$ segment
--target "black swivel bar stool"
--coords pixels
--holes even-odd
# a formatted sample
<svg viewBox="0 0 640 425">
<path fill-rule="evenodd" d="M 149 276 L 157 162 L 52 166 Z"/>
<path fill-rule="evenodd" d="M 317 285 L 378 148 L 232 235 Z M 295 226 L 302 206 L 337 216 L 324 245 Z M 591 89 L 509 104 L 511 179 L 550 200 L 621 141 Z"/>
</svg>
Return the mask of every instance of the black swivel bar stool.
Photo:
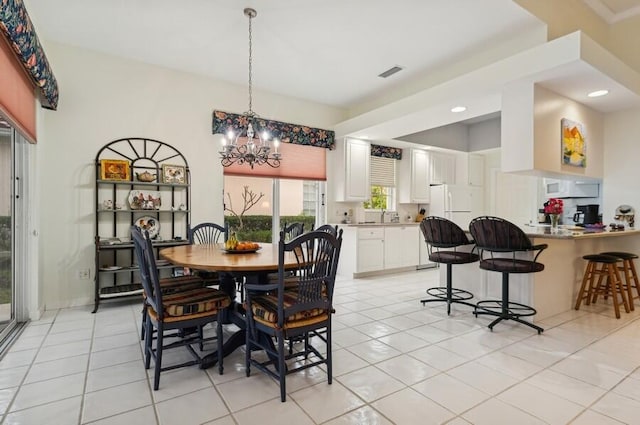
<svg viewBox="0 0 640 425">
<path fill-rule="evenodd" d="M 421 222 L 420 227 L 428 247 L 429 259 L 434 262 L 447 265 L 446 287 L 435 287 L 427 289 L 427 293 L 436 298 L 420 300 L 424 304 L 428 302 L 447 302 L 447 312 L 449 316 L 452 302 L 474 307 L 476 305 L 465 301 L 473 298 L 473 293 L 452 287 L 452 264 L 465 264 L 479 261 L 479 256 L 473 252 L 475 248 L 470 251 L 457 251 L 458 247 L 471 245 L 475 242 L 469 240 L 463 230 L 453 222 L 444 218 L 435 216 L 428 216 Z"/>
<path fill-rule="evenodd" d="M 533 245 L 522 229 L 509 221 L 496 217 L 485 216 L 476 218 L 470 222 L 470 231 L 480 251 L 480 269 L 494 271 L 502 273 L 502 295 L 501 300 L 491 300 L 481 301 L 476 304 L 475 315 L 490 315 L 498 317 L 487 326 L 491 329 L 502 320 L 512 320 L 534 328 L 540 334 L 544 329 L 529 322 L 521 319 L 521 317 L 533 316 L 537 313 L 534 308 L 526 305 L 509 301 L 509 274 L 514 273 L 534 273 L 544 270 L 544 264 L 537 262 L 537 258 L 543 250 L 547 248 L 548 244 Z M 533 260 L 527 260 L 515 257 L 517 253 L 528 253 L 535 253 Z M 505 254 L 510 252 L 511 256 L 494 256 L 494 254 Z M 490 253 L 489 257 L 484 253 Z"/>
</svg>

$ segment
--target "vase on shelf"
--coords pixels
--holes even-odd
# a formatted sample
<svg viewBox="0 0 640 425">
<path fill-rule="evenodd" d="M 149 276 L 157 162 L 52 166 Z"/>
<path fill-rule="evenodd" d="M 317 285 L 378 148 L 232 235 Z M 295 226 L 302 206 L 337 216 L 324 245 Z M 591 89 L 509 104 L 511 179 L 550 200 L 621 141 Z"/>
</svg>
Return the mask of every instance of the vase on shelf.
<svg viewBox="0 0 640 425">
<path fill-rule="evenodd" d="M 555 231 L 556 230 L 558 229 L 559 220 L 560 216 L 559 214 L 550 214 L 551 225 L 551 229 Z"/>
</svg>

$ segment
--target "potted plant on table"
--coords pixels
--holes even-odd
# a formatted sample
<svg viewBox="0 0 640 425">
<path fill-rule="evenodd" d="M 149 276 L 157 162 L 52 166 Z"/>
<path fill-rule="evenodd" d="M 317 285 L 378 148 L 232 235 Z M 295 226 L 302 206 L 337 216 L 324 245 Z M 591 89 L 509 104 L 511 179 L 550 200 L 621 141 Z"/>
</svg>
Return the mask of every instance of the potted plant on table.
<svg viewBox="0 0 640 425">
<path fill-rule="evenodd" d="M 551 229 L 557 229 L 559 221 L 560 216 L 563 212 L 563 200 L 558 198 L 550 198 L 544 205 L 544 210 L 545 214 L 549 214 L 551 222 Z"/>
</svg>

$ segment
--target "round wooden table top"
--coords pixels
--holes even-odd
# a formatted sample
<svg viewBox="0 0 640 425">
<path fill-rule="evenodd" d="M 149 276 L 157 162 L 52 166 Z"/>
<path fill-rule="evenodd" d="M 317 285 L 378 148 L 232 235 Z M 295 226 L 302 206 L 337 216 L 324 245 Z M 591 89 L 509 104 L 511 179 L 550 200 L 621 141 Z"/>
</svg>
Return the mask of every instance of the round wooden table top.
<svg viewBox="0 0 640 425">
<path fill-rule="evenodd" d="M 228 253 L 224 251 L 224 243 L 208 245 L 204 244 L 176 246 L 162 249 L 159 253 L 161 258 L 165 259 L 174 264 L 199 270 L 236 272 L 259 271 L 278 271 L 278 244 L 260 243 L 261 249 L 253 253 Z M 285 268 L 294 268 L 297 264 L 296 257 L 288 251 L 285 255 Z"/>
</svg>

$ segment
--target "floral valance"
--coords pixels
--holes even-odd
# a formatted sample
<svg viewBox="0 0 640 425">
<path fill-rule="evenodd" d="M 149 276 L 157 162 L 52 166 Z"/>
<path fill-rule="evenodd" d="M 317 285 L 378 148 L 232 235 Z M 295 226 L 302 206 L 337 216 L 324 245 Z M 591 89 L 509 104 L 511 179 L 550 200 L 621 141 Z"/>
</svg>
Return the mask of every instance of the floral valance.
<svg viewBox="0 0 640 425">
<path fill-rule="evenodd" d="M 3 0 L 0 4 L 0 28 L 2 33 L 16 53 L 22 65 L 40 91 L 41 105 L 46 108 L 56 110 L 58 101 L 58 89 L 57 82 L 31 22 L 22 0 Z"/>
<path fill-rule="evenodd" d="M 266 130 L 274 138 L 278 138 L 281 142 L 333 149 L 335 146 L 335 135 L 333 131 L 314 128 L 306 126 L 288 123 L 265 119 L 258 117 L 257 120 L 260 128 Z M 220 111 L 213 111 L 213 134 L 226 134 L 231 127 L 236 134 L 247 125 L 247 117 L 243 115 Z"/>
<path fill-rule="evenodd" d="M 378 145 L 371 144 L 371 156 L 384 157 L 398 160 L 402 160 L 402 148 L 397 148 Z"/>
</svg>

